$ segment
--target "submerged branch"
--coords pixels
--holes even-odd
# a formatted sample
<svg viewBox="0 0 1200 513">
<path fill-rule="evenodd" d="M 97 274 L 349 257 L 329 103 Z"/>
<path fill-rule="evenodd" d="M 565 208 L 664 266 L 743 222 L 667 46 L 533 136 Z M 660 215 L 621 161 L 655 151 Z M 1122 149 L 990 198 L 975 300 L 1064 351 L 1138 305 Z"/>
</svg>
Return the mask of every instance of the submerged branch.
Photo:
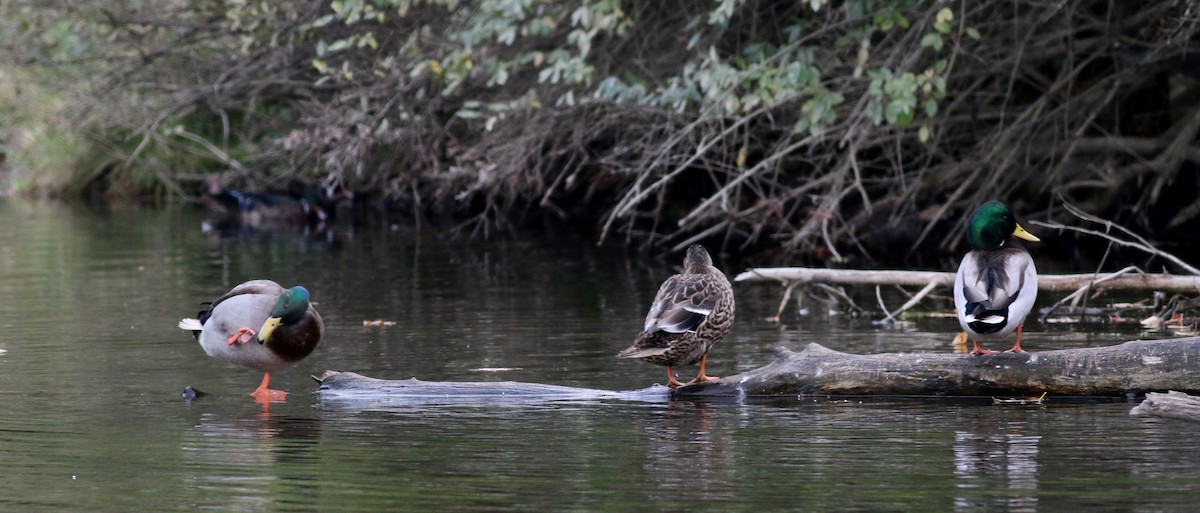
<svg viewBox="0 0 1200 513">
<path fill-rule="evenodd" d="M 1143 402 L 1131 409 L 1130 415 L 1137 416 L 1148 416 L 1181 419 L 1181 420 L 1200 421 L 1200 398 L 1177 391 L 1172 390 L 1165 393 L 1149 393 Z"/>
</svg>

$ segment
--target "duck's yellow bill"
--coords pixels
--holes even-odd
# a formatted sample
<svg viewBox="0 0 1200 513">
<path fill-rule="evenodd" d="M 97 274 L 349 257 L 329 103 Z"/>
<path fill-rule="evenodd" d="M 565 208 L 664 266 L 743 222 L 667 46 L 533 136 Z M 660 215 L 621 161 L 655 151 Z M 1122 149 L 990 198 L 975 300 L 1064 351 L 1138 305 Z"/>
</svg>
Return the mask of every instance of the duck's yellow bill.
<svg viewBox="0 0 1200 513">
<path fill-rule="evenodd" d="M 258 340 L 260 343 L 266 343 L 275 329 L 281 325 L 281 317 L 269 317 L 264 323 L 258 332 Z"/>
<path fill-rule="evenodd" d="M 1012 234 L 1013 236 L 1027 241 L 1034 242 L 1040 242 L 1039 238 L 1028 232 L 1022 227 L 1018 223 L 1015 229 Z"/>
</svg>

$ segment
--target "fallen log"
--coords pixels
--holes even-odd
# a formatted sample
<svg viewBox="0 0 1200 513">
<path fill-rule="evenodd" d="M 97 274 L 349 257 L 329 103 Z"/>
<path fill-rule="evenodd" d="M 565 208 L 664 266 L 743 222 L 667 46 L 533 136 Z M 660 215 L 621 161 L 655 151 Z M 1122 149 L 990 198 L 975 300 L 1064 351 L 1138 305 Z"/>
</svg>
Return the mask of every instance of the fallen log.
<svg viewBox="0 0 1200 513">
<path fill-rule="evenodd" d="M 671 397 L 713 397 L 837 395 L 936 396 L 1037 396 L 1045 392 L 1052 396 L 1121 396 L 1171 390 L 1200 394 L 1200 337 L 1132 341 L 1113 346 L 1020 353 L 997 353 L 984 356 L 936 353 L 896 353 L 861 355 L 839 352 L 814 343 L 799 352 L 778 348 L 775 360 L 765 366 L 721 379 L 717 382 L 683 387 L 672 391 L 657 385 L 642 390 L 612 391 L 518 382 L 440 382 L 376 379 L 349 372 L 328 371 L 321 379 L 316 395 L 323 403 L 360 409 L 430 404 L 519 404 L 532 402 L 618 400 L 661 401 Z"/>
<path fill-rule="evenodd" d="M 1045 392 L 1051 395 L 1112 396 L 1171 390 L 1200 393 L 1200 336 L 1180 339 L 1132 341 L 1113 346 L 1018 353 L 997 353 L 986 355 L 907 353 L 859 355 L 835 351 L 814 343 L 798 353 L 780 347 L 774 361 L 762 367 L 724 378 L 715 383 L 687 387 L 676 390 L 678 396 L 802 395 L 874 395 L 1035 396 Z"/>
<path fill-rule="evenodd" d="M 891 270 L 869 270 L 787 267 L 771 268 L 753 268 L 736 275 L 735 281 L 745 282 L 756 281 L 775 281 L 787 284 L 798 282 L 855 285 L 880 285 L 925 286 L 931 283 L 948 287 L 953 284 L 955 273 L 949 272 Z M 1170 292 L 1193 293 L 1200 292 L 1200 276 L 1188 276 L 1157 273 L 1129 273 L 1114 277 L 1095 286 L 1106 288 L 1144 290 L 1156 290 Z M 1074 291 L 1105 278 L 1106 274 L 1071 274 L 1067 275 L 1038 275 L 1038 290 L 1059 291 Z"/>
<path fill-rule="evenodd" d="M 415 379 L 399 380 L 376 379 L 351 372 L 327 371 L 320 377 L 313 376 L 319 384 L 316 394 L 323 403 L 360 409 L 367 408 L 443 404 L 518 404 L 548 402 L 571 402 L 604 400 L 665 401 L 670 390 L 662 386 L 653 386 L 645 389 L 629 391 L 613 391 L 511 381 L 489 382 L 434 382 Z"/>
<path fill-rule="evenodd" d="M 1130 415 L 1137 416 L 1148 416 L 1181 419 L 1181 420 L 1200 421 L 1200 398 L 1174 390 L 1163 393 L 1148 393 L 1144 401 L 1130 410 Z"/>
</svg>

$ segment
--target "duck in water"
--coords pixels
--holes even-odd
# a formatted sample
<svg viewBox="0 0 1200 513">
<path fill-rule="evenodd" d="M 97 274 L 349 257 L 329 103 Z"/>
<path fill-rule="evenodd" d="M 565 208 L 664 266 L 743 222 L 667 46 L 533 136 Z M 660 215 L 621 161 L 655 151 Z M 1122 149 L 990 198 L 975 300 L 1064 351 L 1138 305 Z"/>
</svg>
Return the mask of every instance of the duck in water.
<svg viewBox="0 0 1200 513">
<path fill-rule="evenodd" d="M 179 321 L 179 328 L 192 331 L 207 355 L 265 372 L 261 384 L 251 395 L 263 399 L 283 399 L 287 392 L 268 388 L 270 373 L 290 367 L 311 354 L 320 341 L 323 330 L 322 318 L 311 305 L 307 289 L 297 286 L 286 289 L 271 280 L 254 280 L 240 284 L 211 303 L 196 319 L 188 318 Z"/>
</svg>

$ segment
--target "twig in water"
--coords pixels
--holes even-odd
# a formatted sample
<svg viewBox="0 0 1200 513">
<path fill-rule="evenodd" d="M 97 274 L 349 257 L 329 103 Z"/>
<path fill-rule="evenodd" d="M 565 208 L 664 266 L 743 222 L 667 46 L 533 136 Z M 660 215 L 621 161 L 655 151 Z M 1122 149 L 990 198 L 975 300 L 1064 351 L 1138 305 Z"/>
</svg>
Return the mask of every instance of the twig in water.
<svg viewBox="0 0 1200 513">
<path fill-rule="evenodd" d="M 886 307 L 882 299 L 881 294 L 880 286 L 876 284 L 875 289 L 876 297 L 880 308 L 886 315 L 884 323 L 887 319 L 892 319 L 893 315 Z"/>
<path fill-rule="evenodd" d="M 798 281 L 790 281 L 786 287 L 775 316 L 770 320 L 774 322 L 780 322 L 781 317 L 784 310 L 793 293 L 794 289 L 803 282 Z"/>
<path fill-rule="evenodd" d="M 1152 246 L 1148 241 L 1129 230 L 1113 222 L 1099 218 L 1083 212 L 1069 203 L 1063 202 L 1065 209 L 1080 219 L 1105 225 L 1106 229 L 1115 228 L 1137 240 L 1137 243 L 1116 237 L 1107 233 L 1089 229 L 1042 221 L 1030 221 L 1030 224 L 1053 229 L 1073 231 L 1099 237 L 1121 246 L 1132 247 L 1155 256 L 1163 258 L 1173 263 L 1193 275 L 1200 275 L 1200 270 L 1186 263 L 1174 255 L 1160 250 Z"/>
<path fill-rule="evenodd" d="M 826 292 L 832 296 L 832 299 L 844 301 L 847 305 L 857 312 L 862 313 L 863 309 L 856 304 L 844 291 L 839 288 L 836 288 L 824 283 L 811 283 L 812 287 Z"/>
<path fill-rule="evenodd" d="M 1122 275 L 1135 271 L 1141 274 L 1142 272 L 1137 266 L 1130 266 L 1092 281 L 1084 285 L 1072 293 L 1062 298 L 1045 311 L 1039 318 L 1039 322 L 1044 323 L 1049 316 L 1066 302 L 1071 301 L 1073 307 L 1077 302 L 1074 300 L 1084 295 L 1093 287 L 1102 283 L 1113 280 Z"/>
<path fill-rule="evenodd" d="M 897 310 L 889 314 L 883 321 L 885 323 L 890 321 L 897 315 L 913 307 L 932 291 L 939 285 L 937 282 L 930 282 L 922 289 L 905 303 Z"/>
</svg>

